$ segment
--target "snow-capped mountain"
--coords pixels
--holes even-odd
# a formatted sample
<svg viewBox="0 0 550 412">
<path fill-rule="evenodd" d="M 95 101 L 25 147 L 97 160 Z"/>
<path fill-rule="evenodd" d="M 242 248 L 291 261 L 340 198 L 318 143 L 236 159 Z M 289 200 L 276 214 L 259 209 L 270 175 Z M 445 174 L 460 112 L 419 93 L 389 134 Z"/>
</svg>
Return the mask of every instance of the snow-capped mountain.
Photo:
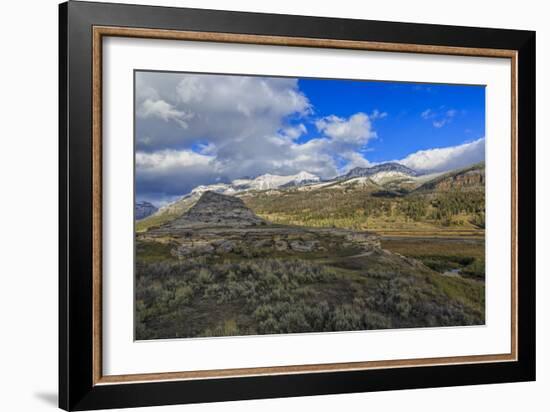
<svg viewBox="0 0 550 412">
<path fill-rule="evenodd" d="M 137 231 L 143 231 L 154 226 L 158 226 L 177 218 L 190 209 L 201 197 L 207 191 L 228 195 L 233 195 L 245 199 L 257 196 L 278 196 L 301 192 L 319 191 L 319 193 L 327 191 L 334 191 L 335 196 L 353 196 L 359 191 L 366 196 L 370 194 L 387 194 L 398 195 L 412 192 L 447 191 L 451 190 L 472 191 L 477 190 L 484 185 L 484 164 L 473 165 L 465 169 L 428 174 L 421 174 L 412 169 L 397 163 L 386 163 L 368 168 L 355 168 L 345 175 L 339 176 L 329 180 L 323 180 L 313 174 L 306 172 L 301 172 L 294 175 L 285 176 L 270 174 L 266 174 L 253 178 L 246 178 L 236 179 L 228 183 L 219 183 L 197 186 L 191 191 L 174 202 L 165 205 L 151 215 L 137 222 Z"/>
<path fill-rule="evenodd" d="M 227 195 L 232 195 L 252 190 L 267 190 L 282 187 L 298 186 L 320 182 L 320 178 L 313 174 L 303 171 L 293 175 L 285 176 L 269 174 L 261 175 L 255 178 L 246 178 L 236 179 L 229 183 L 216 183 L 208 185 L 201 185 L 196 187 L 189 193 L 183 196 L 176 201 L 163 206 L 153 216 L 170 215 L 178 215 L 187 209 L 199 199 L 204 192 L 209 191 Z"/>
<path fill-rule="evenodd" d="M 298 174 L 285 176 L 269 174 L 261 175 L 253 179 L 237 179 L 232 181 L 232 186 L 236 189 L 241 191 L 244 190 L 267 190 L 282 187 L 297 186 L 305 184 L 320 182 L 320 178 L 313 174 L 301 170 Z"/>
<path fill-rule="evenodd" d="M 237 191 L 232 184 L 220 183 L 217 183 L 209 185 L 201 185 L 194 188 L 188 196 L 198 195 L 199 196 L 206 191 L 210 191 L 218 193 L 227 194 L 233 194 Z"/>
<path fill-rule="evenodd" d="M 338 178 L 342 180 L 357 177 L 370 177 L 379 173 L 384 172 L 397 172 L 404 175 L 415 177 L 420 174 L 416 171 L 396 162 L 389 162 L 387 163 L 383 163 L 375 166 L 363 168 L 364 167 L 357 167 L 351 170 L 346 174 Z"/>
<path fill-rule="evenodd" d="M 381 171 L 374 174 L 370 176 L 371 180 L 378 184 L 384 184 L 391 181 L 401 180 L 406 179 L 410 179 L 416 176 L 411 176 L 410 174 L 395 170 L 391 170 L 389 171 Z"/>
<path fill-rule="evenodd" d="M 209 191 L 227 195 L 233 195 L 250 191 L 258 191 L 291 188 L 296 187 L 301 189 L 326 187 L 337 188 L 339 182 L 347 181 L 363 185 L 369 182 L 360 181 L 355 178 L 367 179 L 377 184 L 383 184 L 390 180 L 398 180 L 402 178 L 419 176 L 417 172 L 397 163 L 387 163 L 368 168 L 354 168 L 347 174 L 328 181 L 322 181 L 320 177 L 305 170 L 293 175 L 286 175 L 265 174 L 252 178 L 244 178 L 236 179 L 228 183 L 215 183 L 208 185 L 201 185 L 196 187 L 190 192 L 174 202 L 161 207 L 154 215 L 173 214 L 179 214 L 199 199 L 204 192 Z"/>
<path fill-rule="evenodd" d="M 234 179 L 230 184 L 222 183 L 217 183 L 209 185 L 203 185 L 195 187 L 189 195 L 199 195 L 207 191 L 212 191 L 218 193 L 230 195 L 240 192 L 251 190 L 267 190 L 281 187 L 296 186 L 312 183 L 320 182 L 320 177 L 307 172 L 303 171 L 297 174 L 285 176 L 270 174 L 266 174 L 253 178 L 248 178 Z"/>
</svg>

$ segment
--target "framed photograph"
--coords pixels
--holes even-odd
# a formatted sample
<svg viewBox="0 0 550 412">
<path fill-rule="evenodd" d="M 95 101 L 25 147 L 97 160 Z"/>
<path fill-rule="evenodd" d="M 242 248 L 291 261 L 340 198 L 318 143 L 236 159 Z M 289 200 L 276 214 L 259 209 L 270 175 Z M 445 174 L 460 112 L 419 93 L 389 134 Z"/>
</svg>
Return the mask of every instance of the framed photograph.
<svg viewBox="0 0 550 412">
<path fill-rule="evenodd" d="M 535 380 L 535 32 L 524 31 L 81 2 L 60 4 L 60 339 L 59 400 L 61 409 L 80 410 Z"/>
</svg>

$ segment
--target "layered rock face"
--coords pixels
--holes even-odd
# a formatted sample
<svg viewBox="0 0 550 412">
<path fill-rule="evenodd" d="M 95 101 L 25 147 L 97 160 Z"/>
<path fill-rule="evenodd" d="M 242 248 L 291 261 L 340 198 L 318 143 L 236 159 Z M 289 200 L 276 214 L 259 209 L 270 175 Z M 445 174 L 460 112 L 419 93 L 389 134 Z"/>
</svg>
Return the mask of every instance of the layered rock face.
<svg viewBox="0 0 550 412">
<path fill-rule="evenodd" d="M 446 178 L 435 184 L 436 190 L 443 191 L 458 190 L 465 191 L 474 189 L 483 189 L 485 185 L 485 170 L 479 169 L 471 170 Z"/>
<path fill-rule="evenodd" d="M 208 191 L 204 193 L 195 205 L 174 221 L 139 235 L 142 240 L 170 241 L 174 246 L 171 254 L 181 258 L 204 255 L 212 255 L 237 254 L 245 256 L 270 256 L 274 253 L 299 254 L 337 250 L 343 247 L 354 248 L 360 253 L 380 248 L 379 236 L 366 232 L 359 233 L 344 229 L 306 228 L 291 226 L 274 225 L 259 217 L 238 198 Z"/>
<path fill-rule="evenodd" d="M 442 174 L 425 183 L 416 190 L 420 192 L 425 192 L 429 191 L 438 192 L 443 192 L 456 191 L 460 192 L 483 191 L 485 190 L 486 177 L 485 170 L 485 163 L 481 162 L 464 169 L 454 171 Z"/>
<path fill-rule="evenodd" d="M 334 229 L 321 229 L 303 230 L 303 228 L 259 226 L 244 228 L 215 228 L 183 229 L 171 233 L 171 242 L 175 246 L 172 251 L 173 255 L 181 258 L 204 255 L 222 255 L 230 253 L 242 255 L 248 257 L 271 256 L 275 253 L 296 256 L 313 252 L 325 252 L 329 253 L 342 248 L 356 248 L 358 254 L 380 249 L 380 241 L 378 236 L 370 233 L 363 233 L 358 235 L 350 231 Z M 142 237 L 153 239 L 161 233 L 153 231 Z"/>
<path fill-rule="evenodd" d="M 210 191 L 205 191 L 195 205 L 180 217 L 169 223 L 168 226 L 173 229 L 190 228 L 194 228 L 206 226 L 211 227 L 245 227 L 261 225 L 267 225 L 267 222 L 253 213 L 244 203 L 240 198 L 225 195 Z"/>
</svg>

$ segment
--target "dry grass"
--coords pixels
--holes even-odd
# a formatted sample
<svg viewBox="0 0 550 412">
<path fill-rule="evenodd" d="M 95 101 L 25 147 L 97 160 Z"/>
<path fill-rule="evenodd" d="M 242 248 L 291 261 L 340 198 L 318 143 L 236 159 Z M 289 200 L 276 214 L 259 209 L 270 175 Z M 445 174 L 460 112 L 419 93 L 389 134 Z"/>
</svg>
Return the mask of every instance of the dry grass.
<svg viewBox="0 0 550 412">
<path fill-rule="evenodd" d="M 460 257 L 485 258 L 485 249 L 483 239 L 477 240 L 437 239 L 424 239 L 417 237 L 413 239 L 382 239 L 382 248 L 410 257 L 437 256 L 455 256 Z"/>
</svg>

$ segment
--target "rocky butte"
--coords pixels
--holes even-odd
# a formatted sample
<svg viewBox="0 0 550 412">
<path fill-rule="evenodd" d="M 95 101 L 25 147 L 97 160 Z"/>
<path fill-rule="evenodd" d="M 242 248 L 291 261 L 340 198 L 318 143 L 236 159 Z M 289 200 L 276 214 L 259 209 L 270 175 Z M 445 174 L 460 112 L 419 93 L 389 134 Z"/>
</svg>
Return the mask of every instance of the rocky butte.
<svg viewBox="0 0 550 412">
<path fill-rule="evenodd" d="M 241 199 L 236 197 L 225 195 L 211 191 L 205 191 L 195 205 L 180 217 L 169 223 L 169 227 L 176 229 L 185 228 L 210 227 L 242 227 L 262 225 L 267 225 L 266 221 L 258 216 L 247 207 Z"/>
<path fill-rule="evenodd" d="M 152 240 L 171 243 L 173 245 L 172 254 L 182 258 L 190 256 L 236 254 L 246 256 L 252 255 L 291 254 L 297 254 L 335 250 L 347 245 L 355 247 L 360 254 L 380 247 L 379 237 L 369 232 L 356 232 L 344 229 L 328 228 L 307 228 L 295 226 L 274 225 L 258 216 L 244 204 L 240 198 L 207 191 L 201 197 L 189 210 L 176 219 L 157 228 L 152 228 L 145 233 L 137 235 L 143 240 Z"/>
</svg>

